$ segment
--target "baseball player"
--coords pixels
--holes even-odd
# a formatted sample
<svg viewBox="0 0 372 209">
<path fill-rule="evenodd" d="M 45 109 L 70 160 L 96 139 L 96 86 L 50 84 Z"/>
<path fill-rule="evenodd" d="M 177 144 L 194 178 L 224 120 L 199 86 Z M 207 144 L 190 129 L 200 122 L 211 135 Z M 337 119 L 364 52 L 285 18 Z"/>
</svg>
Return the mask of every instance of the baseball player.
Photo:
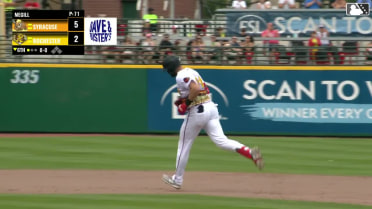
<svg viewBox="0 0 372 209">
<path fill-rule="evenodd" d="M 175 103 L 180 114 L 188 113 L 182 124 L 180 131 L 177 154 L 176 165 L 176 171 L 173 176 L 163 175 L 162 180 L 166 183 L 177 189 L 180 189 L 183 182 L 183 178 L 188 161 L 190 150 L 195 139 L 198 136 L 201 129 L 204 129 L 212 141 L 219 147 L 226 150 L 236 152 L 247 158 L 252 159 L 255 165 L 261 170 L 264 166 L 264 162 L 260 150 L 257 148 L 250 148 L 234 140 L 228 139 L 223 132 L 219 119 L 219 115 L 217 105 L 211 101 L 208 88 L 198 72 L 190 68 L 184 68 L 181 66 L 179 57 L 175 56 L 167 56 L 163 61 L 163 68 L 171 76 L 176 78 L 177 87 L 180 97 Z"/>
</svg>

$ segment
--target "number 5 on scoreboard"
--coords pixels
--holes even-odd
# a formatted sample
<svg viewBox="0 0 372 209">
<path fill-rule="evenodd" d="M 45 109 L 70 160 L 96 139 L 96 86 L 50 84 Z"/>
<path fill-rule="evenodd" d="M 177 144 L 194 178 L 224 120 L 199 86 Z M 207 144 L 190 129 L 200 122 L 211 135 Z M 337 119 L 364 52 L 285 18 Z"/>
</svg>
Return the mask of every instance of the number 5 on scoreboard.
<svg viewBox="0 0 372 209">
<path fill-rule="evenodd" d="M 71 31 L 84 31 L 84 18 L 69 18 L 68 21 L 68 30 Z"/>
</svg>

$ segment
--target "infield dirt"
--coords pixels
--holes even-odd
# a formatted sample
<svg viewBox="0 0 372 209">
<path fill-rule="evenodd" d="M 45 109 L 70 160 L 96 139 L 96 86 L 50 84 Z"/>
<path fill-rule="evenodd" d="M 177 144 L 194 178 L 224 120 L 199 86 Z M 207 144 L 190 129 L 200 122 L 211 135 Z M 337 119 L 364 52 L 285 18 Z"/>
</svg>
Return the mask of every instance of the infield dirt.
<svg viewBox="0 0 372 209">
<path fill-rule="evenodd" d="M 346 203 L 368 205 L 372 205 L 372 177 L 321 176 L 317 175 L 299 175 L 256 173 L 188 172 L 186 174 L 182 190 L 176 190 L 163 183 L 161 179 L 162 174 L 171 172 L 153 171 L 126 171 L 80 170 L 0 170 L 0 193 L 45 194 L 77 194 L 81 193 L 88 194 L 176 194 L 197 194 L 218 196 L 263 198 L 289 200 L 295 200 L 325 202 Z"/>
</svg>

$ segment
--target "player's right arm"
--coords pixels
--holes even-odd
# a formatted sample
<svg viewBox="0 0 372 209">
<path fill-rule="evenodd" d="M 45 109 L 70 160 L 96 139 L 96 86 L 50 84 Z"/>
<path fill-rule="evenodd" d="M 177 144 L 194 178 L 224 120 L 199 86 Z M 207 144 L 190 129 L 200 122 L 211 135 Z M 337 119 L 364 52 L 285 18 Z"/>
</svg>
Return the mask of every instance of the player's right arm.
<svg viewBox="0 0 372 209">
<path fill-rule="evenodd" d="M 191 101 L 193 101 L 199 94 L 201 90 L 200 91 L 200 87 L 195 81 L 191 81 L 189 85 L 190 91 L 189 96 L 188 94 L 188 99 Z"/>
<path fill-rule="evenodd" d="M 200 91 L 200 87 L 196 82 L 192 80 L 189 84 L 189 95 L 185 98 L 181 98 L 176 101 L 175 104 L 177 107 L 179 114 L 183 115 L 184 114 L 185 114 L 189 106 L 195 98 L 199 95 Z"/>
<path fill-rule="evenodd" d="M 179 99 L 175 102 L 175 105 L 178 106 L 182 103 L 188 104 L 187 105 L 187 106 L 199 95 L 201 91 L 200 86 L 195 80 L 190 80 L 187 85 L 189 90 L 188 93 L 188 95 L 183 95 L 185 96 L 180 95 Z"/>
</svg>

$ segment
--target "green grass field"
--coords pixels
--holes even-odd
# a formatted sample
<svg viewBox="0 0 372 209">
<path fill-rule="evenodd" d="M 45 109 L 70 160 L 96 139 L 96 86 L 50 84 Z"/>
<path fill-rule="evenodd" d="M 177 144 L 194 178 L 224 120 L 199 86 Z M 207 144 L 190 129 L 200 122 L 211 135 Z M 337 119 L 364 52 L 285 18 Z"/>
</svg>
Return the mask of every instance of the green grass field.
<svg viewBox="0 0 372 209">
<path fill-rule="evenodd" d="M 198 195 L 0 195 L 0 208 L 5 209 L 80 209 L 165 209 L 207 209 L 211 208 L 220 209 L 224 208 L 231 209 L 240 209 L 244 208 L 251 209 L 335 209 L 366 209 L 372 207 L 366 206 L 343 204 L 309 202 L 297 201 L 285 201 L 261 199 L 217 197 L 219 198 Z"/>
<path fill-rule="evenodd" d="M 51 137 L 29 138 L 0 138 L 0 169 L 93 169 L 138 170 L 174 170 L 175 157 L 177 146 L 177 136 L 82 136 L 80 137 Z M 372 163 L 372 140 L 368 139 L 309 138 L 283 137 L 232 137 L 249 146 L 254 145 L 261 147 L 266 163 L 265 172 L 270 173 L 341 175 L 372 176 L 372 166 L 365 166 Z M 219 198 L 197 195 L 46 195 L 24 195 L 2 194 L 0 198 L 0 209 L 36 208 L 55 209 L 87 208 L 91 209 L 106 208 L 129 208 L 133 209 L 162 208 L 175 208 L 179 209 L 188 208 L 268 208 L 284 208 L 288 209 L 309 208 L 372 208 L 367 206 L 339 204 L 239 198 Z M 256 168 L 245 159 L 236 154 L 219 149 L 206 137 L 199 137 L 194 144 L 187 169 L 189 171 L 220 171 L 243 172 L 257 172 Z M 244 163 L 248 166 L 240 166 Z"/>
</svg>

